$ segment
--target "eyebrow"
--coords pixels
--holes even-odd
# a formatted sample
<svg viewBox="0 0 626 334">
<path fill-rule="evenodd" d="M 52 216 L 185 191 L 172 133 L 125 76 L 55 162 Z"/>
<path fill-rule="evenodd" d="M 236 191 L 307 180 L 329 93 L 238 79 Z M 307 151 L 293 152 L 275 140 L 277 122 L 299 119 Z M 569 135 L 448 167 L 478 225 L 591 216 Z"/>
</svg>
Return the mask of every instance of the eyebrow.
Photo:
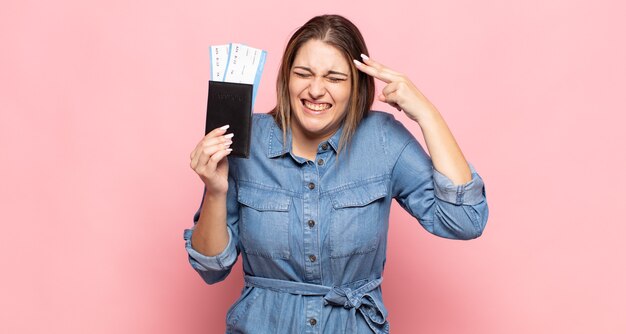
<svg viewBox="0 0 626 334">
<path fill-rule="evenodd" d="M 336 71 L 335 71 L 329 70 L 326 75 L 332 75 L 330 74 L 337 75 L 341 75 L 347 77 L 348 77 L 348 75 L 344 73 Z M 313 72 L 310 68 L 303 66 L 295 66 L 292 68 L 296 69 L 296 68 L 308 71 L 308 72 L 313 73 Z"/>
</svg>

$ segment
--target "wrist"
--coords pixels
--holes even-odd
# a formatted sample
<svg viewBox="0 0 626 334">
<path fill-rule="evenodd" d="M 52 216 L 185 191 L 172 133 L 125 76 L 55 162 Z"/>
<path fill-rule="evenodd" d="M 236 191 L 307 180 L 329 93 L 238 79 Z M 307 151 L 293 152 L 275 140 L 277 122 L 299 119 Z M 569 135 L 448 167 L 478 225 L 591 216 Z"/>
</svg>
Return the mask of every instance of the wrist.
<svg viewBox="0 0 626 334">
<path fill-rule="evenodd" d="M 227 189 L 226 191 L 220 191 L 210 190 L 206 187 L 205 186 L 204 202 L 222 202 L 220 201 L 226 202 L 227 193 Z"/>
<path fill-rule="evenodd" d="M 433 105 L 429 105 L 419 108 L 418 112 L 413 113 L 410 117 L 416 121 L 420 126 L 427 126 L 431 123 L 436 122 L 441 118 L 441 116 L 437 109 Z"/>
</svg>

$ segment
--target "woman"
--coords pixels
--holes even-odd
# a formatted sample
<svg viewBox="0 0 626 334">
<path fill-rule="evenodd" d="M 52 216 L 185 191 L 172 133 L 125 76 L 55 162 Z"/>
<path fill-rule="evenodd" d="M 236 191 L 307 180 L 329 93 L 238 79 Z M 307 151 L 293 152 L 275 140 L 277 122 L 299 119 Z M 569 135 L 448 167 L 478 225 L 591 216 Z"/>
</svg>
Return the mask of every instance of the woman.
<svg viewBox="0 0 626 334">
<path fill-rule="evenodd" d="M 191 166 L 205 184 L 203 202 L 194 219 L 195 228 L 185 231 L 186 246 L 191 264 L 209 285 L 226 278 L 241 251 L 246 284 L 241 296 L 227 313 L 227 333 L 389 333 L 380 287 L 385 259 L 390 203 L 394 198 L 431 233 L 445 238 L 470 239 L 482 234 L 488 215 L 482 179 L 467 163 L 439 112 L 406 77 L 370 59 L 361 34 L 353 24 L 341 16 L 325 15 L 313 18 L 293 34 L 285 50 L 277 81 L 277 105 L 271 114 L 254 114 L 250 159 L 227 158 L 232 137 L 226 126 L 213 130 L 202 139 L 191 154 Z M 379 99 L 402 111 L 421 126 L 430 158 L 410 133 L 388 113 L 370 111 L 374 96 L 374 77 L 386 84 Z"/>
</svg>

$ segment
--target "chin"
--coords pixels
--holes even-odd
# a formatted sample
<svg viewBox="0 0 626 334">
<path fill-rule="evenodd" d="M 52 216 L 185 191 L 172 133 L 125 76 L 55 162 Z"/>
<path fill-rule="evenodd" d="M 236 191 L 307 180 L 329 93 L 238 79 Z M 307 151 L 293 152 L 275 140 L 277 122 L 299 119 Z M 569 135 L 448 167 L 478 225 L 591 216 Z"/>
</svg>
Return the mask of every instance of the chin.
<svg viewBox="0 0 626 334">
<path fill-rule="evenodd" d="M 329 135 L 330 128 L 332 127 L 332 119 L 325 117 L 320 117 L 320 115 L 311 115 L 306 111 L 300 110 L 296 121 L 301 130 L 308 135 L 313 137 L 316 136 L 324 136 Z"/>
<path fill-rule="evenodd" d="M 300 127 L 301 127 L 303 131 L 311 135 L 315 135 L 317 134 L 322 135 L 326 132 L 330 125 L 330 122 L 324 122 L 320 120 L 301 119 L 303 120 L 299 120 Z"/>
<path fill-rule="evenodd" d="M 333 134 L 339 126 L 335 118 L 337 110 L 337 106 L 333 103 L 326 102 L 322 104 L 314 105 L 309 104 L 310 107 L 307 106 L 307 102 L 303 99 L 298 99 L 295 104 L 295 108 L 292 111 L 295 117 L 293 120 L 297 122 L 297 125 L 304 134 L 311 137 L 316 137 L 325 138 Z"/>
</svg>

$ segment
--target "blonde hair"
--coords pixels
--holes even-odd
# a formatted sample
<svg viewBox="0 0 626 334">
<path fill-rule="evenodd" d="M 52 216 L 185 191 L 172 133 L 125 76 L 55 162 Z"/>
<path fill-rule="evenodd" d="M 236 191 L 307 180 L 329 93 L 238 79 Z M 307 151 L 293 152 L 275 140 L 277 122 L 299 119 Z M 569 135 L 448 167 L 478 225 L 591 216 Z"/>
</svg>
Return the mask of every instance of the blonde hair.
<svg viewBox="0 0 626 334">
<path fill-rule="evenodd" d="M 363 38 L 357 27 L 344 17 L 337 15 L 321 15 L 313 18 L 295 32 L 291 37 L 284 52 L 277 79 L 276 89 L 277 93 L 277 103 L 271 113 L 283 132 L 283 145 L 286 145 L 286 134 L 291 125 L 291 110 L 289 88 L 290 73 L 296 54 L 301 46 L 310 40 L 319 40 L 338 49 L 344 56 L 350 65 L 351 73 L 351 90 L 347 113 L 344 117 L 342 134 L 339 143 L 339 152 L 349 143 L 359 123 L 371 108 L 373 102 L 375 90 L 374 79 L 370 76 L 359 71 L 353 63 L 351 59 L 359 59 L 361 54 L 369 54 Z"/>
</svg>

